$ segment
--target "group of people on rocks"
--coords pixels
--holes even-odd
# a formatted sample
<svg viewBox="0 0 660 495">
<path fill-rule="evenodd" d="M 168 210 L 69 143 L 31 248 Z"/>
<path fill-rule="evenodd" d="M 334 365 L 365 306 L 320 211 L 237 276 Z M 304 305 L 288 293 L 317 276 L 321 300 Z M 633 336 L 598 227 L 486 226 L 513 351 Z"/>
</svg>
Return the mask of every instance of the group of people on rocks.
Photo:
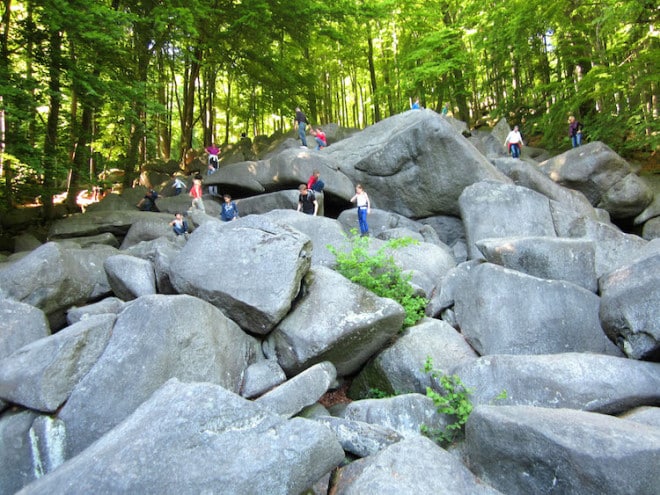
<svg viewBox="0 0 660 495">
<path fill-rule="evenodd" d="M 301 141 L 301 148 L 307 148 L 308 146 L 306 136 L 306 129 L 309 124 L 309 122 L 305 114 L 301 111 L 300 107 L 295 107 L 294 128 L 298 130 L 298 135 Z M 327 140 L 326 135 L 323 130 L 319 127 L 315 129 L 310 125 L 310 134 L 314 137 L 317 144 L 315 149 L 319 150 L 327 147 Z"/>
<path fill-rule="evenodd" d="M 515 125 L 512 131 L 510 131 L 505 140 L 505 146 L 507 146 L 509 154 L 514 158 L 519 158 L 523 144 L 523 139 L 518 125 Z M 583 124 L 578 121 L 572 114 L 567 121 L 569 125 L 568 134 L 571 140 L 572 147 L 575 148 L 581 146 L 582 142 L 582 134 Z"/>
</svg>

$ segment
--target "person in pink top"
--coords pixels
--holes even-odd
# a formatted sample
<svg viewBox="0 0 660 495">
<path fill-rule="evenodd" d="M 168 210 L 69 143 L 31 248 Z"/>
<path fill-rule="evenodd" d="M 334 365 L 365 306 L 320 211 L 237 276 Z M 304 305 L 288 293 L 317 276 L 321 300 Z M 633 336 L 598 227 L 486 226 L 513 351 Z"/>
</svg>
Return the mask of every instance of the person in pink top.
<svg viewBox="0 0 660 495">
<path fill-rule="evenodd" d="M 315 138 L 315 140 L 317 143 L 316 151 L 322 149 L 327 146 L 327 142 L 326 135 L 322 130 L 321 128 L 317 128 L 316 130 L 312 128 L 311 128 L 310 132 Z"/>
<path fill-rule="evenodd" d="M 212 165 L 214 169 L 217 169 L 219 165 L 219 160 L 218 155 L 220 154 L 221 150 L 217 147 L 215 143 L 213 143 L 205 149 L 208 153 L 208 157 L 207 164 Z"/>
</svg>

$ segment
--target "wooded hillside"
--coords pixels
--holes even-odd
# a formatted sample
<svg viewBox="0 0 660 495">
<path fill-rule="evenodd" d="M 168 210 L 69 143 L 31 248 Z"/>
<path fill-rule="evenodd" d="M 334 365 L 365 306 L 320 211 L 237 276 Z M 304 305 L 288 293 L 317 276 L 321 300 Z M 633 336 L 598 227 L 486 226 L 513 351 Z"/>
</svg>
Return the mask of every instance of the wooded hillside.
<svg viewBox="0 0 660 495">
<path fill-rule="evenodd" d="M 251 137 L 291 130 L 294 107 L 300 106 L 313 124 L 337 123 L 343 126 L 361 128 L 407 109 L 416 96 L 425 107 L 440 111 L 446 103 L 452 115 L 477 127 L 502 117 L 520 126 L 524 136 L 552 149 L 569 148 L 566 119 L 573 113 L 584 125 L 587 140 L 601 140 L 624 156 L 658 150 L 658 93 L 660 59 L 657 3 L 647 0 L 508 0 L 425 0 L 368 0 L 324 2 L 319 0 L 68 0 L 34 0 L 30 2 L 2 0 L 0 39 L 0 167 L 4 186 L 0 194 L 3 209 L 37 195 L 48 208 L 54 194 L 70 189 L 69 201 L 75 201 L 75 192 L 98 182 L 100 172 L 114 168 L 125 170 L 124 185 L 131 185 L 143 163 L 157 158 L 181 160 L 188 149 L 237 142 L 242 132 Z"/>
</svg>

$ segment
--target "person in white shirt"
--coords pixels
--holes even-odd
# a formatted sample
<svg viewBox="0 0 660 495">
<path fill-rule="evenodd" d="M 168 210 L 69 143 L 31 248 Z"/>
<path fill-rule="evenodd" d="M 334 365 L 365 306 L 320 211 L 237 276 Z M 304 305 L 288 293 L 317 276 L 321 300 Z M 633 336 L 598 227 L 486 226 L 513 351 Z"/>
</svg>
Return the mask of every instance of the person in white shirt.
<svg viewBox="0 0 660 495">
<path fill-rule="evenodd" d="M 349 200 L 356 203 L 358 210 L 358 219 L 361 236 L 368 236 L 369 232 L 368 231 L 367 216 L 370 211 L 370 201 L 368 196 L 361 184 L 357 184 L 355 188 L 356 194 Z"/>
<path fill-rule="evenodd" d="M 518 127 L 517 124 L 514 128 L 507 136 L 504 144 L 508 146 L 509 152 L 513 158 L 518 158 L 520 155 L 521 149 L 523 145 L 523 140 Z"/>
</svg>

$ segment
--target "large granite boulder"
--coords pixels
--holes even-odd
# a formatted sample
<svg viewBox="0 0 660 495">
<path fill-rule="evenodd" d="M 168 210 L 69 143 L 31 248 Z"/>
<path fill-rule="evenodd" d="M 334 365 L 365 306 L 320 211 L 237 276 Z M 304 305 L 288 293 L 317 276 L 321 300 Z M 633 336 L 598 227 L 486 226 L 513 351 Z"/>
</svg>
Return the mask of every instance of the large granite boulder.
<svg viewBox="0 0 660 495">
<path fill-rule="evenodd" d="M 512 495 L 550 492 L 585 495 L 616 494 L 656 495 L 660 481 L 659 458 L 660 430 L 634 422 L 594 413 L 562 409 L 548 409 L 525 406 L 479 406 L 472 413 L 466 425 L 466 441 L 468 461 L 473 472 L 481 479 L 504 493 Z"/>
<path fill-rule="evenodd" d="M 393 300 L 379 297 L 370 291 L 350 281 L 341 275 L 325 267 L 314 267 L 305 277 L 303 294 L 289 314 L 280 322 L 264 344 L 264 351 L 268 357 L 275 358 L 290 377 L 318 362 L 327 361 L 334 363 L 338 376 L 346 376 L 355 372 L 387 342 L 401 330 L 405 315 L 404 309 Z"/>
<path fill-rule="evenodd" d="M 308 237 L 296 230 L 274 223 L 268 219 L 256 216 L 249 216 L 229 223 L 209 222 L 196 229 L 180 252 L 171 263 L 170 280 L 178 293 L 194 295 L 215 305 L 244 329 L 257 334 L 268 334 L 289 311 L 293 302 L 299 291 L 302 278 L 311 265 L 312 245 Z"/>
<path fill-rule="evenodd" d="M 170 296 L 156 295 L 142 297 L 128 304 L 118 316 L 106 349 L 98 361 L 74 389 L 58 416 L 66 423 L 67 437 L 67 458 L 76 455 L 128 416 L 160 386 L 174 376 L 184 382 L 203 381 L 218 384 L 235 393 L 239 393 L 245 369 L 260 353 L 258 342 L 240 330 L 236 324 L 227 318 L 215 307 L 201 300 L 188 296 Z"/>
<path fill-rule="evenodd" d="M 458 199 L 463 190 L 472 183 L 488 179 L 509 182 L 508 178 L 495 169 L 492 164 L 445 119 L 430 110 L 404 112 L 374 124 L 357 135 L 346 139 L 326 149 L 327 155 L 341 165 L 340 170 L 356 183 L 361 183 L 378 208 L 392 211 L 411 218 L 419 218 L 442 214 L 459 215 Z"/>
<path fill-rule="evenodd" d="M 255 403 L 245 400 L 220 386 L 208 383 L 183 383 L 174 379 L 167 382 L 120 424 L 83 452 L 65 463 L 53 472 L 29 485 L 22 491 L 23 495 L 63 493 L 77 494 L 102 493 L 167 493 L 190 494 L 221 492 L 227 494 L 263 493 L 287 495 L 302 492 L 343 460 L 343 451 L 334 434 L 325 425 L 299 418 L 286 420 Z"/>
<path fill-rule="evenodd" d="M 50 335 L 50 329 L 48 321 L 43 311 L 29 304 L 24 303 L 0 297 L 0 359 L 3 359 L 22 347 L 32 342 Z"/>
</svg>

